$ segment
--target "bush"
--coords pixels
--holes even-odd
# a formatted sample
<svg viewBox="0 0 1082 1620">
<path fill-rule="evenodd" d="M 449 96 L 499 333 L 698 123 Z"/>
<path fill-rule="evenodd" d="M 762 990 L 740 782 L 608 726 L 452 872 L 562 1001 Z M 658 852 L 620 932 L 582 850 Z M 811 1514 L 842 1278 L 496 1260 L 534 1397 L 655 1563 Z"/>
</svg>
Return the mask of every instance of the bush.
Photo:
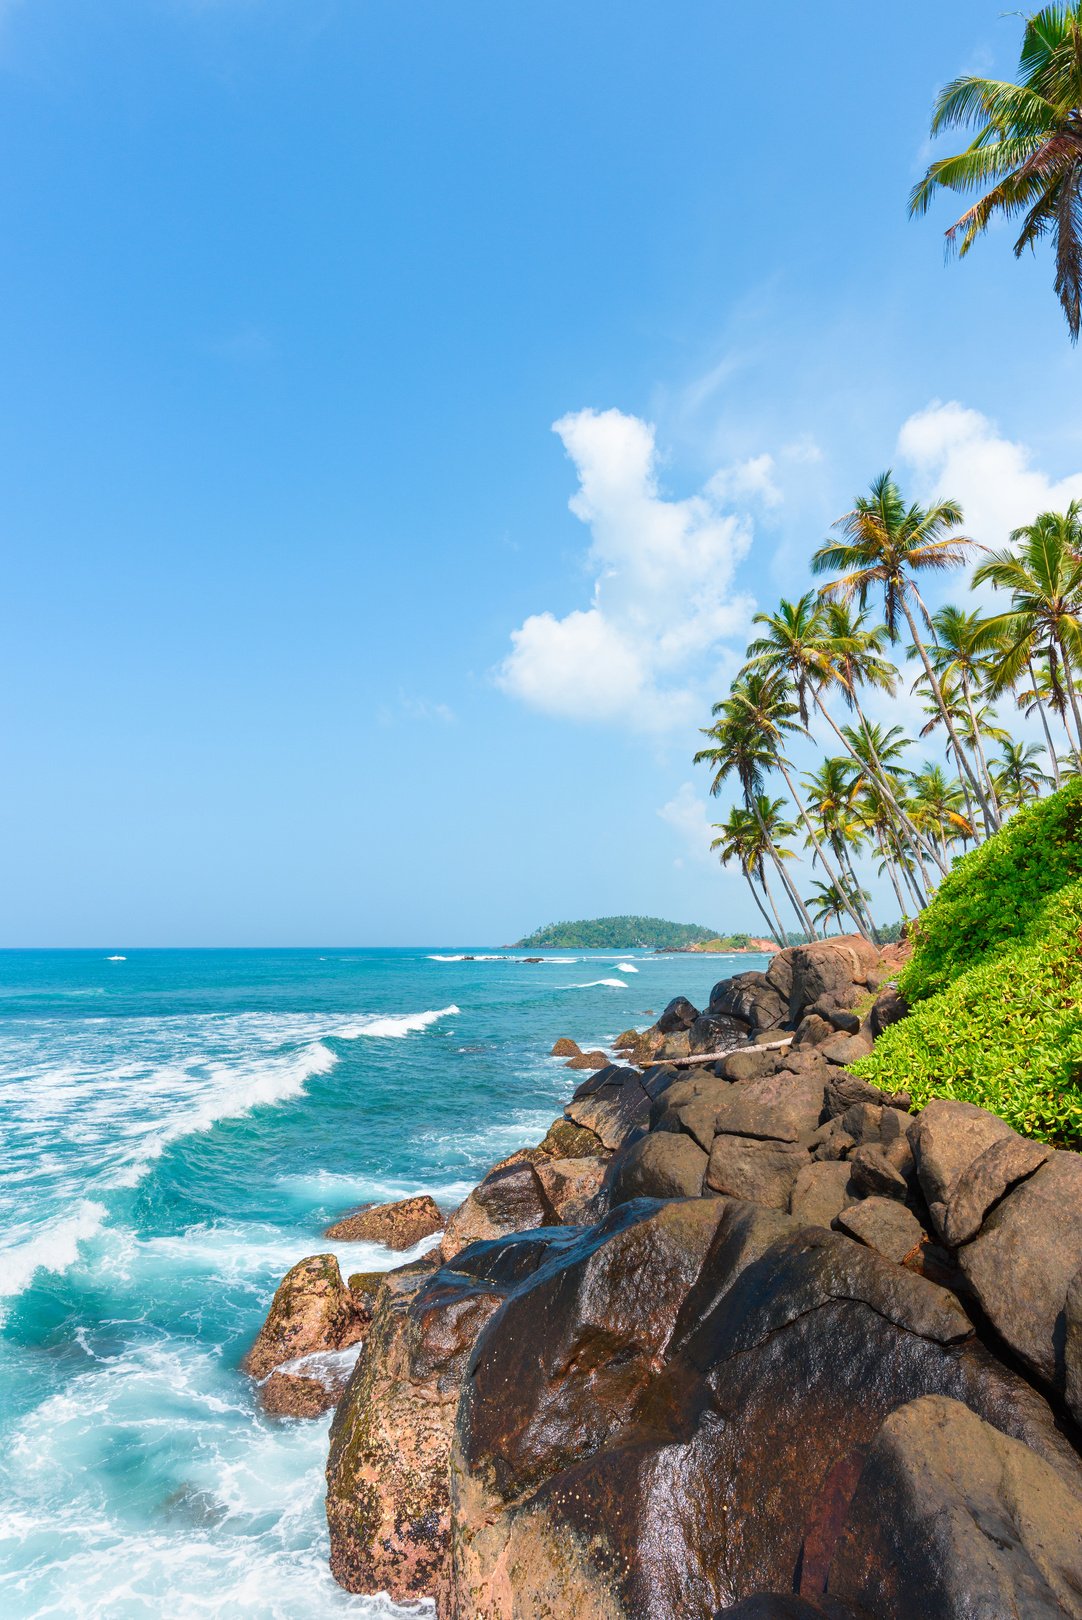
<svg viewBox="0 0 1082 1620">
<path fill-rule="evenodd" d="M 949 902 L 957 926 L 962 926 L 962 896 L 971 950 L 981 950 L 977 963 L 965 970 L 942 932 L 938 896 L 928 911 L 937 973 L 953 969 L 948 987 L 918 1003 L 906 1019 L 882 1032 L 872 1055 L 853 1066 L 856 1073 L 886 1090 L 908 1089 L 917 1108 L 937 1096 L 969 1101 L 998 1114 L 1018 1132 L 1062 1146 L 1082 1148 L 1082 881 L 1071 882 L 1036 908 L 1030 898 L 1042 880 L 1031 865 L 1024 863 L 997 878 L 1012 889 L 1002 909 L 1016 920 L 1029 910 L 1029 920 L 1019 939 L 1002 939 L 996 921 L 998 889 L 974 892 L 971 866 Z M 1065 859 L 1062 843 L 1049 852 L 1048 866 L 1063 871 Z M 1039 817 L 1029 816 L 1022 849 L 1033 853 L 1030 831 Z M 980 855 L 1016 830 L 1012 826 L 976 853 Z M 922 948 L 932 951 L 922 929 Z M 1078 805 L 1077 791 L 1068 802 Z M 1062 812 L 1055 825 L 1064 827 Z"/>
<path fill-rule="evenodd" d="M 1076 779 L 1048 798 L 1022 807 L 999 833 L 958 861 L 942 883 L 931 904 L 913 926 L 914 953 L 900 980 L 900 987 L 911 1005 L 932 996 L 985 960 L 999 956 L 1028 934 L 1050 896 L 1082 876 L 1082 779 Z"/>
</svg>

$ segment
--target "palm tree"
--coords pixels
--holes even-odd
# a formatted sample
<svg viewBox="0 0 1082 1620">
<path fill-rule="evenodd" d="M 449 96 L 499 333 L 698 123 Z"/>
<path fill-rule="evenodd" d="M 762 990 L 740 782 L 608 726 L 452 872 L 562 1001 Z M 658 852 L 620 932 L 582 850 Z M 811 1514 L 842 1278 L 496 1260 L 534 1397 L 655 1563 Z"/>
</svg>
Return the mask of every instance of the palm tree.
<svg viewBox="0 0 1082 1620">
<path fill-rule="evenodd" d="M 968 840 L 975 837 L 975 830 L 968 815 L 963 812 L 964 799 L 961 784 L 956 780 L 949 780 L 940 765 L 927 761 L 922 769 L 912 779 L 913 813 L 919 824 L 938 838 L 943 854 L 946 859 L 948 839 L 959 837 Z"/>
<path fill-rule="evenodd" d="M 915 602 L 926 625 L 932 628 L 932 619 L 920 595 L 914 576 L 919 572 L 940 571 L 962 565 L 975 542 L 954 532 L 963 521 L 959 504 L 948 499 L 926 508 L 914 504 L 907 507 L 889 469 L 873 482 L 870 495 L 858 497 L 853 509 L 834 525 L 845 538 L 827 542 L 813 554 L 812 567 L 816 574 L 841 570 L 840 576 L 821 587 L 824 597 L 849 602 L 856 598 L 863 609 L 872 591 L 882 591 L 887 634 L 894 643 L 900 639 L 900 616 L 904 618 L 957 756 L 960 769 L 967 776 L 979 803 L 989 816 L 984 792 L 967 758 L 913 612 Z"/>
<path fill-rule="evenodd" d="M 982 743 L 982 730 L 974 703 L 974 689 L 979 690 L 988 675 L 988 653 L 980 640 L 984 622 L 976 611 L 967 612 L 953 605 L 944 605 L 932 617 L 932 627 L 936 643 L 929 653 L 945 697 L 948 685 L 956 683 L 969 724 L 957 727 L 968 747 L 975 753 L 987 798 L 986 830 L 989 834 L 1001 824 L 993 783 Z"/>
<path fill-rule="evenodd" d="M 1035 713 L 1040 717 L 1055 789 L 1061 786 L 1060 765 L 1048 718 L 1048 709 L 1055 711 L 1066 732 L 1066 697 L 1060 682 L 1053 680 L 1047 662 L 1041 661 L 1036 668 L 1031 658 L 1025 665 L 1031 684 L 1029 688 L 1015 688 L 1015 699 L 1018 707 L 1031 719 Z"/>
<path fill-rule="evenodd" d="M 840 880 L 827 870 L 831 889 L 840 897 L 852 916 L 859 911 L 858 930 L 873 943 L 878 942 L 871 916 L 861 902 L 863 895 L 853 864 L 853 854 L 859 851 L 868 834 L 868 827 L 860 805 L 860 776 L 849 759 L 829 758 L 823 761 L 816 772 L 805 777 L 805 784 L 810 796 L 810 812 L 823 838 L 828 842 L 845 877 Z"/>
<path fill-rule="evenodd" d="M 997 777 L 1001 797 L 1006 805 L 1015 808 L 1031 798 L 1039 797 L 1043 788 L 1053 785 L 1053 778 L 1036 764 L 1044 752 L 1038 745 L 1007 742 L 1001 745 L 1001 766 Z"/>
<path fill-rule="evenodd" d="M 948 84 L 937 98 L 932 121 L 932 136 L 950 128 L 975 128 L 975 136 L 962 153 L 933 162 L 910 196 L 910 214 L 925 214 L 937 190 L 982 194 L 946 232 L 948 248 L 964 256 L 997 216 L 1022 222 L 1014 247 L 1016 258 L 1050 234 L 1055 246 L 1055 287 L 1074 342 L 1082 325 L 1082 3 L 1071 4 L 1051 4 L 1025 20 L 1018 84 L 966 75 Z"/>
<path fill-rule="evenodd" d="M 974 587 L 986 582 L 1011 594 L 1012 610 L 985 621 L 982 636 L 988 646 L 999 646 L 988 687 L 992 697 L 1016 683 L 1036 655 L 1047 659 L 1049 678 L 1054 689 L 1061 685 L 1073 719 L 1074 735 L 1066 728 L 1076 760 L 1082 765 L 1082 718 L 1072 667 L 1082 661 L 1082 504 L 1074 500 L 1065 513 L 1043 513 L 1033 523 L 1011 532 L 1012 549 L 991 552 L 973 572 Z"/>
<path fill-rule="evenodd" d="M 710 849 L 718 852 L 723 866 L 736 859 L 769 932 L 774 938 L 783 950 L 787 943 L 786 933 L 766 877 L 765 863 L 768 852 L 767 845 L 759 820 L 752 811 L 734 806 L 725 822 L 715 825 L 720 835 L 712 841 Z M 761 886 L 766 905 L 757 888 L 757 883 Z"/>
<path fill-rule="evenodd" d="M 712 740 L 712 746 L 698 751 L 693 758 L 694 763 L 709 763 L 716 771 L 709 791 L 715 796 L 719 794 L 729 776 L 735 774 L 741 786 L 748 809 L 758 818 L 763 800 L 765 775 L 775 762 L 771 746 L 759 731 L 746 707 L 730 698 L 718 705 L 716 723 L 704 733 Z M 812 921 L 772 842 L 767 821 L 762 821 L 761 826 L 768 853 L 801 923 L 811 936 L 816 937 Z"/>
<path fill-rule="evenodd" d="M 866 673 L 869 683 L 891 693 L 897 685 L 897 673 L 871 648 L 853 640 L 840 648 L 838 636 L 832 636 L 825 603 L 816 601 L 815 592 L 808 592 L 795 603 L 783 599 L 774 614 L 758 613 L 752 622 L 765 626 L 768 633 L 752 642 L 747 650 L 748 666 L 787 681 L 796 699 L 802 722 L 808 726 L 812 703 L 846 749 L 856 759 L 852 746 L 830 713 L 822 697 L 823 689 L 841 690 L 860 720 L 864 719 L 856 692 Z M 907 819 L 885 775 L 869 764 L 877 785 L 908 837 L 921 841 L 920 833 Z M 933 846 L 925 846 L 929 857 L 938 863 L 939 857 Z"/>
<path fill-rule="evenodd" d="M 808 897 L 807 903 L 816 907 L 813 913 L 816 924 L 824 924 L 833 921 L 837 923 L 840 930 L 844 913 L 851 910 L 855 897 L 864 902 L 870 901 L 870 897 L 864 889 L 858 889 L 852 896 L 836 885 L 814 884 L 816 893 Z"/>
</svg>

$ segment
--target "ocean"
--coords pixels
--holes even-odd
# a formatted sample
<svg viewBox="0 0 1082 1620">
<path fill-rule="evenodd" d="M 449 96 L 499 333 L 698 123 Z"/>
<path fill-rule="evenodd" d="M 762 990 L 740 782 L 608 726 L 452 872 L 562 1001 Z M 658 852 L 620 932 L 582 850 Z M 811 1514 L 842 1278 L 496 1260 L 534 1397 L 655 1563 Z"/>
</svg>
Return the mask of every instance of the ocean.
<svg viewBox="0 0 1082 1620">
<path fill-rule="evenodd" d="M 284 1272 L 306 1254 L 335 1251 L 345 1274 L 410 1259 L 371 1245 L 327 1243 L 322 1228 L 357 1204 L 426 1192 L 452 1207 L 495 1160 L 542 1135 L 581 1077 L 546 1055 L 559 1034 L 602 1046 L 627 1025 L 644 1026 L 678 992 L 703 1005 L 716 978 L 764 963 L 760 958 L 562 951 L 531 965 L 513 954 L 451 947 L 408 950 L 0 951 L 0 1470 L 0 1616 L 23 1617 L 302 1620 L 341 1615 L 387 1620 L 428 1609 L 343 1593 L 327 1573 L 322 1487 L 329 1417 L 307 1423 L 266 1417 L 239 1366 Z"/>
</svg>

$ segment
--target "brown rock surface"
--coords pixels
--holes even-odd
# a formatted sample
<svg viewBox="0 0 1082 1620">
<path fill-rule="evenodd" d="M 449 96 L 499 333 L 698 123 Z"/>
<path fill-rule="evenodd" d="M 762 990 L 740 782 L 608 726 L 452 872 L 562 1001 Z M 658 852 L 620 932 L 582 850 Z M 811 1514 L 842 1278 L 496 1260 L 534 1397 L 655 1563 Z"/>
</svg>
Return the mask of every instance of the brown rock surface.
<svg viewBox="0 0 1082 1620">
<path fill-rule="evenodd" d="M 945 1207 L 944 1238 L 954 1248 L 976 1236 L 987 1213 L 1010 1189 L 1039 1169 L 1049 1158 L 1052 1150 L 1041 1143 L 1011 1135 L 996 1140 L 967 1166 L 955 1183 Z"/>
<path fill-rule="evenodd" d="M 607 1067 L 610 1061 L 606 1053 L 596 1049 L 589 1052 L 581 1052 L 571 1057 L 564 1067 L 573 1070 L 598 1070 Z"/>
<path fill-rule="evenodd" d="M 916 1217 L 902 1204 L 892 1199 L 873 1196 L 845 1208 L 837 1217 L 837 1224 L 840 1229 L 894 1262 L 900 1263 L 918 1249 L 926 1234 Z"/>
<path fill-rule="evenodd" d="M 538 1161 L 535 1167 L 539 1181 L 559 1223 L 567 1225 L 583 1225 L 597 1218 L 596 1201 L 609 1163 L 606 1157 L 573 1157 Z"/>
<path fill-rule="evenodd" d="M 810 1161 L 808 1151 L 799 1144 L 751 1139 L 738 1136 L 718 1135 L 714 1141 L 705 1178 L 705 1187 L 717 1193 L 748 1200 L 772 1209 L 787 1210 L 792 1189 L 799 1171 Z"/>
<path fill-rule="evenodd" d="M 382 1244 L 393 1250 L 404 1250 L 443 1228 L 444 1219 L 434 1200 L 429 1195 L 418 1195 L 393 1203 L 364 1207 L 327 1228 L 324 1236 L 341 1241 L 368 1241 Z"/>
<path fill-rule="evenodd" d="M 564 1111 L 568 1119 L 593 1131 L 607 1150 L 617 1149 L 637 1127 L 645 1125 L 649 1117 L 652 1100 L 643 1083 L 644 1077 L 635 1069 L 608 1065 L 580 1085 Z"/>
<path fill-rule="evenodd" d="M 489 1240 L 540 1227 L 560 1224 L 558 1216 L 549 1199 L 534 1164 L 521 1162 L 504 1165 L 490 1172 L 467 1197 L 449 1218 L 440 1246 L 440 1253 L 444 1261 L 450 1260 L 462 1249 L 476 1242 Z"/>
<path fill-rule="evenodd" d="M 353 1295 L 342 1280 L 336 1257 L 325 1253 L 303 1259 L 288 1272 L 276 1291 L 267 1317 L 254 1344 L 241 1363 L 244 1370 L 260 1380 L 285 1363 L 314 1352 L 340 1350 L 363 1338 L 369 1317 L 364 1300 Z"/>
<path fill-rule="evenodd" d="M 692 1137 L 683 1133 L 658 1130 L 626 1145 L 611 1161 L 605 1187 L 613 1208 L 639 1197 L 667 1199 L 699 1198 L 709 1157 Z"/>
<path fill-rule="evenodd" d="M 581 1055 L 581 1048 L 575 1041 L 568 1037 L 560 1037 L 554 1044 L 550 1051 L 550 1056 L 555 1058 L 564 1057 L 575 1057 Z"/>
</svg>

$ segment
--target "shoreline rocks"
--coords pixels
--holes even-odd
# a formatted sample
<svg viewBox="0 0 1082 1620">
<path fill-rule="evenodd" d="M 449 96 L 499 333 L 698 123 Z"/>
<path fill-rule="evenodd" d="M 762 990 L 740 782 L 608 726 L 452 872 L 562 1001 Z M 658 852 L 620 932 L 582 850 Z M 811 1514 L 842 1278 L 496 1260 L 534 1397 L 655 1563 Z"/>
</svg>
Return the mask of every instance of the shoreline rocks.
<svg viewBox="0 0 1082 1620">
<path fill-rule="evenodd" d="M 419 1195 L 385 1205 L 367 1205 L 327 1227 L 323 1235 L 334 1240 L 353 1242 L 366 1241 L 381 1244 L 393 1250 L 409 1249 L 425 1238 L 441 1231 L 444 1226 L 444 1217 L 433 1199 L 427 1195 Z"/>
</svg>

